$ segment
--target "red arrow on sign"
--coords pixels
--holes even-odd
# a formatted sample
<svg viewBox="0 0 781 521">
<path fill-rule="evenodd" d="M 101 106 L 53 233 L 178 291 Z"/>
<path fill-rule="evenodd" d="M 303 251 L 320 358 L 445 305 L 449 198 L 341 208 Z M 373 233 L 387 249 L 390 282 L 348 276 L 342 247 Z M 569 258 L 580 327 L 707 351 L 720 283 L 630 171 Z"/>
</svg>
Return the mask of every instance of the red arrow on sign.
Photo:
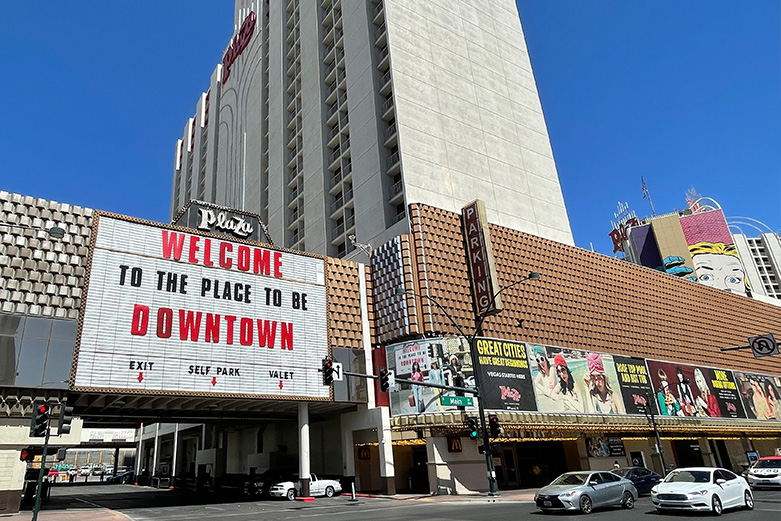
<svg viewBox="0 0 781 521">
<path fill-rule="evenodd" d="M 141 372 L 139 372 L 139 375 L 137 379 L 138 379 L 139 383 L 142 382 L 143 378 L 143 373 Z"/>
<path fill-rule="evenodd" d="M 216 377 L 213 377 L 212 380 L 212 386 L 215 386 L 216 384 Z"/>
</svg>

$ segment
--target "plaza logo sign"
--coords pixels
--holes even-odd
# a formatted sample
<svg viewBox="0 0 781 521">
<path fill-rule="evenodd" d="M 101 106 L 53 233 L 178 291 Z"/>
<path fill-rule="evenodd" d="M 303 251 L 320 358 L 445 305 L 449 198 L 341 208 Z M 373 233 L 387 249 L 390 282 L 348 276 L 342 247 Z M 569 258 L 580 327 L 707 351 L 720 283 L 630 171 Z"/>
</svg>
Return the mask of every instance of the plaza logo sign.
<svg viewBox="0 0 781 521">
<path fill-rule="evenodd" d="M 223 211 L 216 212 L 215 210 L 206 208 L 198 208 L 199 220 L 197 227 L 199 230 L 210 231 L 216 229 L 224 232 L 228 232 L 240 238 L 246 238 L 252 234 L 254 229 L 250 223 L 246 221 L 244 217 L 239 215 L 232 215 L 227 212 Z"/>
<path fill-rule="evenodd" d="M 223 58 L 223 70 L 222 83 L 225 84 L 230 75 L 230 68 L 235 61 L 248 45 L 254 33 L 256 22 L 256 16 L 253 10 L 245 19 L 238 34 L 234 36 L 228 49 Z"/>
</svg>

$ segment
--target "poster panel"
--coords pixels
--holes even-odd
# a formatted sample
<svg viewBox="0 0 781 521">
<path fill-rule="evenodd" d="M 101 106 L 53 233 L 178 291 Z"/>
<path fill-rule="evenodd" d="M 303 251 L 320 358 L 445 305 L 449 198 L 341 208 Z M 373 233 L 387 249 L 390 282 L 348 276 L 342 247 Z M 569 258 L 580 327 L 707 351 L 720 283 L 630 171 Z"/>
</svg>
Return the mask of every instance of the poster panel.
<svg viewBox="0 0 781 521">
<path fill-rule="evenodd" d="M 648 377 L 645 359 L 633 357 L 613 356 L 613 358 L 618 378 L 619 386 L 623 397 L 626 414 L 631 414 L 646 415 L 649 398 L 653 404 L 653 392 L 650 381 Z"/>
<path fill-rule="evenodd" d="M 387 368 L 394 371 L 397 378 L 458 387 L 474 387 L 474 372 L 468 344 L 464 338 L 437 338 L 397 344 L 386 347 L 386 356 Z M 443 406 L 440 399 L 442 395 L 451 396 L 465 396 L 463 392 L 448 391 L 398 382 L 389 391 L 391 415 L 400 415 L 445 412 L 476 411 L 476 399 L 473 406 L 462 408 L 455 406 Z"/>
<path fill-rule="evenodd" d="M 622 438 L 618 437 L 590 437 L 586 439 L 586 446 L 589 457 L 596 458 L 612 457 L 625 456 L 625 450 Z"/>
<path fill-rule="evenodd" d="M 654 391 L 659 414 L 665 416 L 732 418 L 746 418 L 745 411 L 740 399 L 733 373 L 730 371 L 705 367 L 696 367 L 678 363 L 647 360 L 647 365 Z"/>
<path fill-rule="evenodd" d="M 781 389 L 781 378 L 773 376 L 734 371 L 735 382 L 739 393 L 745 407 L 745 414 L 749 419 L 768 420 L 781 420 L 781 399 L 779 399 L 779 389 Z"/>
<path fill-rule="evenodd" d="M 536 344 L 531 344 L 527 347 L 538 410 L 542 412 L 561 412 L 607 414 L 625 414 L 624 402 L 619 385 L 619 381 L 612 355 Z"/>
<path fill-rule="evenodd" d="M 512 341 L 489 338 L 476 338 L 476 347 L 479 357 L 481 391 L 486 409 L 503 410 L 537 411 L 532 381 L 526 349 L 526 344 Z"/>
<path fill-rule="evenodd" d="M 181 394 L 330 399 L 330 389 L 322 385 L 321 360 L 328 355 L 325 262 L 320 258 L 181 231 L 162 225 L 98 212 L 85 301 L 73 381 L 74 388 Z"/>
</svg>

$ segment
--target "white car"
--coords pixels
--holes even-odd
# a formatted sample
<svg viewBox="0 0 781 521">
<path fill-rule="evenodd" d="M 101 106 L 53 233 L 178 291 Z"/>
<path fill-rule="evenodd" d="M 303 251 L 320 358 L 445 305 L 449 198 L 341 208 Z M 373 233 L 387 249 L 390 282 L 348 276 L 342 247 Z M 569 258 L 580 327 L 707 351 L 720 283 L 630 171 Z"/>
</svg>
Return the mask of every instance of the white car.
<svg viewBox="0 0 781 521">
<path fill-rule="evenodd" d="M 721 515 L 724 509 L 735 507 L 743 507 L 750 510 L 754 508 L 754 502 L 752 493 L 746 480 L 723 468 L 702 467 L 677 468 L 668 474 L 664 480 L 651 489 L 651 499 L 658 511 L 672 510 L 701 511 L 710 511 L 717 515 Z"/>
<path fill-rule="evenodd" d="M 761 458 L 746 472 L 747 480 L 752 489 L 763 487 L 781 487 L 781 457 L 776 456 Z"/>
<path fill-rule="evenodd" d="M 320 479 L 314 474 L 310 474 L 310 497 L 320 496 L 331 497 L 342 492 L 342 488 L 340 482 L 332 479 Z M 292 501 L 297 497 L 301 495 L 301 482 L 297 479 L 289 481 L 284 481 L 273 484 L 269 489 L 269 495 L 272 497 L 285 498 Z"/>
<path fill-rule="evenodd" d="M 92 472 L 93 468 L 93 467 L 86 465 L 79 468 L 79 475 L 82 476 L 90 476 Z"/>
</svg>

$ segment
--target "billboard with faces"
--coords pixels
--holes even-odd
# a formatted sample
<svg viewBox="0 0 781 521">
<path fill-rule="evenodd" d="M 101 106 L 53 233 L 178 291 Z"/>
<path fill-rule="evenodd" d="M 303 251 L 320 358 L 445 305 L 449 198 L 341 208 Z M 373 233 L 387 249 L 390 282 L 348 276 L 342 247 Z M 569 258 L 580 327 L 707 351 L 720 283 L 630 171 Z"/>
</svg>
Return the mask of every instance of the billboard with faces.
<svg viewBox="0 0 781 521">
<path fill-rule="evenodd" d="M 653 386 L 658 413 L 664 416 L 730 418 L 747 418 L 735 378 L 732 371 L 705 367 L 698 367 L 670 362 L 645 360 Z"/>
<path fill-rule="evenodd" d="M 474 387 L 474 373 L 468 343 L 463 338 L 438 338 L 400 343 L 386 347 L 386 361 L 388 369 L 394 371 L 397 378 L 427 383 L 461 387 Z M 464 409 L 457 406 L 442 405 L 441 396 L 463 396 L 464 392 L 459 392 L 397 382 L 389 391 L 391 415 L 400 415 L 445 412 L 457 412 Z M 476 406 L 466 407 L 467 411 L 476 410 Z"/>
<path fill-rule="evenodd" d="M 601 414 L 624 414 L 626 410 L 613 357 L 607 354 L 535 344 L 527 344 L 527 350 L 538 410 L 542 412 L 555 412 Z"/>
<path fill-rule="evenodd" d="M 781 378 L 773 376 L 763 375 L 734 371 L 735 383 L 745 406 L 746 417 L 750 419 L 767 420 L 781 420 L 781 399 L 779 399 L 779 389 L 781 389 Z"/>
</svg>

